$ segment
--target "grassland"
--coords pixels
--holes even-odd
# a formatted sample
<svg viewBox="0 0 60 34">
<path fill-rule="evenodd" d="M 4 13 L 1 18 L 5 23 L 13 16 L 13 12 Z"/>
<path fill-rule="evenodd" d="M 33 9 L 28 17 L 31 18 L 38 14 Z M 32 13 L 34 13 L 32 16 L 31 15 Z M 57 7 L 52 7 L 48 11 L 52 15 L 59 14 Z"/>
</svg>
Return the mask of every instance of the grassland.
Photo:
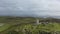
<svg viewBox="0 0 60 34">
<path fill-rule="evenodd" d="M 46 21 L 50 22 L 47 24 L 43 24 L 45 23 L 39 24 L 37 26 L 36 21 L 36 19 L 32 17 L 7 17 L 3 16 L 5 17 L 0 17 L 0 23 L 4 23 L 4 25 L 2 26 L 0 26 L 0 34 L 54 34 L 55 33 L 60 34 L 60 25 L 59 21 L 56 21 L 60 19 L 54 19 L 52 18 L 51 20 L 51 17 L 49 21 L 49 19 L 50 18 L 46 19 L 39 18 L 41 23 L 43 21 L 44 22 L 48 22 Z"/>
</svg>

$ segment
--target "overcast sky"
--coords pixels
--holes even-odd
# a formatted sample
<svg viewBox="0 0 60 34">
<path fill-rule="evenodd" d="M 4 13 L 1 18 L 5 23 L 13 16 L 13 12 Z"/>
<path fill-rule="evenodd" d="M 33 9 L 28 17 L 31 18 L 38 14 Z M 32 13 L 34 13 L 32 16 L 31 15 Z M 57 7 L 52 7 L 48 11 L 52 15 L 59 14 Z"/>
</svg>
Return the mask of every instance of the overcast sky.
<svg viewBox="0 0 60 34">
<path fill-rule="evenodd" d="M 19 16 L 60 16 L 60 0 L 0 0 L 0 15 L 11 15 L 16 16 L 14 15 Z"/>
</svg>

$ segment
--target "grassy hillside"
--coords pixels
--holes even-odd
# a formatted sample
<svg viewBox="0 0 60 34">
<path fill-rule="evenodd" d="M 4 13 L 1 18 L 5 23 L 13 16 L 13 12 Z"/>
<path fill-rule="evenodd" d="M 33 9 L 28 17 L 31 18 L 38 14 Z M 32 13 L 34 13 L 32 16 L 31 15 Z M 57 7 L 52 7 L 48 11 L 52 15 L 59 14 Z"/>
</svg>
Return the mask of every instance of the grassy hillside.
<svg viewBox="0 0 60 34">
<path fill-rule="evenodd" d="M 0 23 L 34 23 L 35 22 L 35 18 L 29 17 L 24 17 L 26 18 L 22 17 L 0 17 Z"/>
<path fill-rule="evenodd" d="M 36 19 L 32 17 L 0 17 L 0 23 L 4 23 L 4 25 L 2 26 L 0 26 L 0 34 L 52 34 L 56 33 L 60 34 L 59 31 L 60 33 L 60 25 L 59 21 L 60 19 L 49 18 L 43 19 L 44 18 L 39 18 L 40 22 L 46 22 L 44 23 L 48 22 L 50 23 L 44 24 L 45 23 L 39 24 L 37 26 L 36 21 Z"/>
<path fill-rule="evenodd" d="M 0 26 L 0 32 L 2 32 L 6 30 L 10 27 L 12 26 L 9 24 L 5 24 L 2 26 Z"/>
<path fill-rule="evenodd" d="M 46 32 L 47 34 L 49 33 L 52 34 L 52 31 L 53 33 L 60 32 L 60 24 L 57 23 L 50 23 L 45 25 L 44 24 L 34 25 L 34 24 L 20 24 L 20 25 L 14 25 L 14 26 L 11 26 L 11 28 L 9 27 L 8 29 L 6 28 L 6 30 L 5 31 L 3 30 L 4 32 L 1 33 L 8 34 L 11 33 L 11 34 L 28 34 L 29 33 L 29 34 L 41 34 L 42 33 L 43 34 L 43 33 L 45 34 Z M 2 29 L 1 30 L 2 30 Z M 5 32 L 5 33 L 4 32 Z"/>
</svg>

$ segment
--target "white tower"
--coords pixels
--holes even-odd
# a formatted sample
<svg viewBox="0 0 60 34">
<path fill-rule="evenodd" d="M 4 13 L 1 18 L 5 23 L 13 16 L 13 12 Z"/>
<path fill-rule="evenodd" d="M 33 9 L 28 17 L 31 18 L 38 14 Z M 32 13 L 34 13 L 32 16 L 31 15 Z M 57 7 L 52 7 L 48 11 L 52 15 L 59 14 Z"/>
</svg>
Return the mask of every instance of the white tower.
<svg viewBox="0 0 60 34">
<path fill-rule="evenodd" d="M 36 22 L 38 25 L 39 23 L 39 19 L 37 17 Z"/>
</svg>

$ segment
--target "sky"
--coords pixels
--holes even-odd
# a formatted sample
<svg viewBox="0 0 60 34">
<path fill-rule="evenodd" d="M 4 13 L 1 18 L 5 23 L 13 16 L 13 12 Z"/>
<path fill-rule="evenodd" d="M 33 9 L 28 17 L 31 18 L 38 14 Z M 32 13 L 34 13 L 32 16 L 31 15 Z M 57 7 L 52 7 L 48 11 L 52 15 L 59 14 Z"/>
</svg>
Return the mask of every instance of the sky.
<svg viewBox="0 0 60 34">
<path fill-rule="evenodd" d="M 60 0 L 0 0 L 0 15 L 2 15 L 7 16 L 5 15 L 12 16 L 34 16 L 32 17 L 38 16 L 36 17 L 43 16 L 60 16 Z"/>
</svg>

